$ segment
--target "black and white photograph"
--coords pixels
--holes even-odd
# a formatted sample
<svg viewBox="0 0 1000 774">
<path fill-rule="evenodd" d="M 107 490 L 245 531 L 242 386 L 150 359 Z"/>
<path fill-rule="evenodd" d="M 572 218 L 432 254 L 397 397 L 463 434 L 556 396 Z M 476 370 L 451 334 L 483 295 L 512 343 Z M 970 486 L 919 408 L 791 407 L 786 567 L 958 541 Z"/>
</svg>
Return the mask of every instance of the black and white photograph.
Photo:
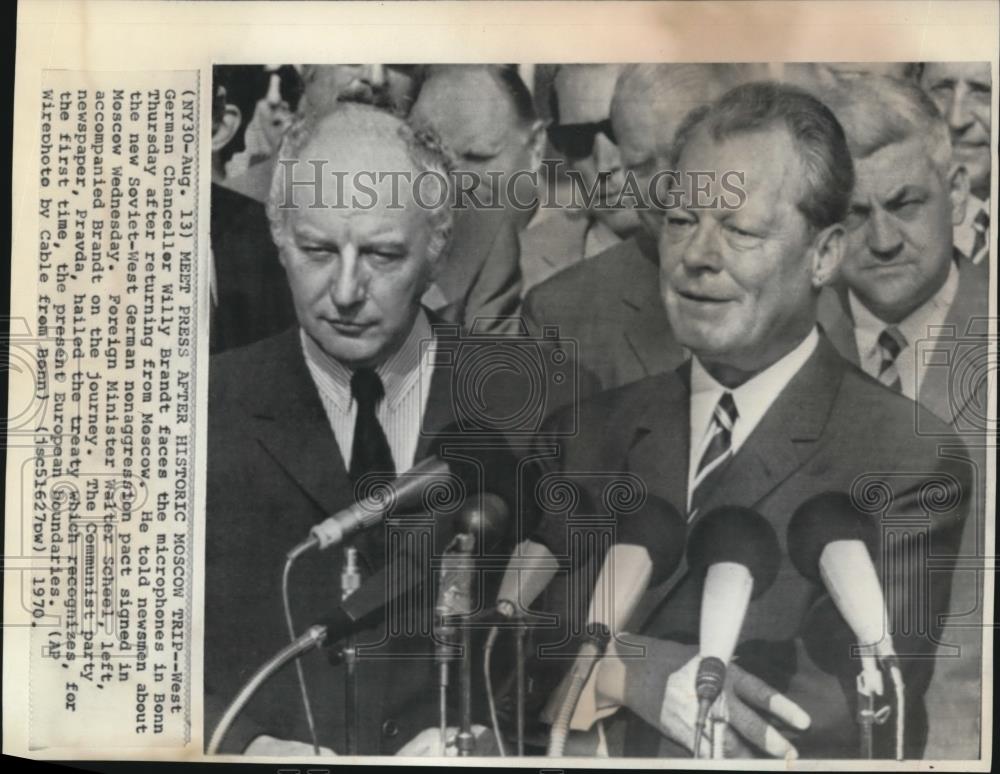
<svg viewBox="0 0 1000 774">
<path fill-rule="evenodd" d="M 992 75 L 986 61 L 818 62 L 792 63 L 216 64 L 212 70 L 211 250 L 205 525 L 204 737 L 209 755 L 360 755 L 682 759 L 967 760 L 980 756 L 983 629 L 988 418 L 989 320 Z"/>
</svg>

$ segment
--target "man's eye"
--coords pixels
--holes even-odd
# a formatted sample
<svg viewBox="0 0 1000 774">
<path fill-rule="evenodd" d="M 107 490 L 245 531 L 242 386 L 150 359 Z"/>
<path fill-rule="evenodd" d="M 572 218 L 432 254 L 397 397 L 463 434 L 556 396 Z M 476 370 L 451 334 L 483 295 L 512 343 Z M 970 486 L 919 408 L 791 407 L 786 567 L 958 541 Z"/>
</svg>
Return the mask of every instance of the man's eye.
<svg viewBox="0 0 1000 774">
<path fill-rule="evenodd" d="M 915 198 L 905 200 L 898 203 L 891 210 L 898 216 L 906 218 L 915 215 L 919 210 L 923 203 L 923 199 Z"/>
<path fill-rule="evenodd" d="M 666 218 L 668 225 L 673 228 L 682 228 L 691 226 L 695 223 L 692 219 L 685 217 L 668 215 Z"/>
<path fill-rule="evenodd" d="M 744 229 L 732 224 L 726 224 L 726 230 L 729 235 L 732 242 L 738 245 L 749 245 L 756 244 L 761 238 L 759 234 Z"/>
<path fill-rule="evenodd" d="M 312 245 L 308 245 L 300 248 L 302 252 L 311 258 L 319 260 L 335 254 L 336 250 L 327 246 Z"/>
<path fill-rule="evenodd" d="M 382 249 L 375 248 L 365 251 L 368 255 L 382 262 L 392 262 L 400 260 L 404 257 L 404 254 L 399 251 L 392 249 Z"/>
<path fill-rule="evenodd" d="M 473 163 L 482 163 L 490 161 L 496 156 L 492 154 L 488 154 L 471 152 L 463 153 L 463 158 L 466 162 Z"/>
</svg>

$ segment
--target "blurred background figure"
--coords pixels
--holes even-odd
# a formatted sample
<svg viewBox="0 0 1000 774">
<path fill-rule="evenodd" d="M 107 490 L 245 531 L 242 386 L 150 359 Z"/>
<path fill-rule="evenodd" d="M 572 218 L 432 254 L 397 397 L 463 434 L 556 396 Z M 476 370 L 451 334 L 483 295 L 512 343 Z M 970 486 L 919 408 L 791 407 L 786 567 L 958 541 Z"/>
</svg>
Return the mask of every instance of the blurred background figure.
<svg viewBox="0 0 1000 774">
<path fill-rule="evenodd" d="M 567 266 L 599 253 L 608 247 L 630 236 L 638 226 L 638 218 L 633 208 L 613 209 L 600 206 L 615 201 L 624 184 L 624 175 L 620 153 L 612 135 L 610 112 L 615 83 L 624 65 L 603 64 L 599 65 L 565 65 L 559 68 L 545 92 L 549 95 L 549 113 L 548 137 L 553 149 L 566 160 L 568 169 L 579 177 L 575 193 L 567 178 L 556 193 L 558 202 L 564 205 L 576 201 L 577 207 L 561 207 L 543 210 L 522 235 L 522 263 L 528 275 L 526 289 Z M 604 179 L 605 200 L 595 199 L 593 208 L 584 208 L 584 192 L 593 190 Z"/>
<path fill-rule="evenodd" d="M 268 74 L 260 66 L 215 66 L 213 73 L 213 130 L 210 235 L 211 258 L 210 352 L 214 353 L 258 341 L 286 328 L 295 320 L 291 295 L 272 240 L 264 207 L 259 201 L 227 188 L 226 164 L 234 154 L 244 149 L 245 132 L 256 105 L 268 86 Z"/>
<path fill-rule="evenodd" d="M 428 126 L 436 132 L 455 160 L 456 173 L 473 173 L 479 181 L 478 187 L 470 193 L 469 204 L 477 199 L 485 205 L 509 207 L 507 183 L 520 171 L 538 174 L 546 139 L 543 125 L 537 116 L 531 94 L 515 68 L 507 66 L 483 65 L 442 65 L 431 67 L 410 115 L 410 122 L 415 126 Z M 522 207 L 537 198 L 535 181 L 523 174 L 517 177 L 514 197 L 521 208 L 509 208 L 508 212 L 520 229 L 527 224 L 536 210 Z"/>
<path fill-rule="evenodd" d="M 527 292 L 523 313 L 530 329 L 537 334 L 546 326 L 557 326 L 561 340 L 575 340 L 579 368 L 592 377 L 598 389 L 611 389 L 679 366 L 686 354 L 672 335 L 659 290 L 659 267 L 656 244 L 663 216 L 661 209 L 641 207 L 633 212 L 642 224 L 632 235 L 589 259 L 566 268 Z M 691 111 L 710 103 L 744 79 L 753 77 L 757 72 L 732 65 L 668 64 L 626 65 L 616 83 L 610 116 L 623 168 L 634 177 L 645 197 L 656 173 L 673 169 L 673 144 L 676 131 Z M 661 201 L 666 200 L 666 191 L 660 193 Z"/>
<path fill-rule="evenodd" d="M 234 178 L 246 172 L 248 168 L 273 156 L 276 152 L 285 131 L 290 124 L 301 98 L 303 89 L 302 79 L 295 67 L 290 65 L 271 65 L 264 68 L 268 78 L 266 93 L 257 100 L 251 117 L 244 116 L 244 120 L 249 119 L 244 140 L 245 149 L 231 158 L 226 167 L 227 174 Z"/>
<path fill-rule="evenodd" d="M 955 230 L 955 247 L 965 258 L 988 267 L 990 214 L 989 205 L 991 161 L 990 143 L 991 133 L 991 76 L 989 63 L 951 63 L 929 62 L 924 64 L 920 82 L 923 89 L 935 103 L 948 124 L 951 134 L 954 161 L 965 166 L 969 176 L 970 195 L 964 218 Z"/>
<path fill-rule="evenodd" d="M 423 68 L 417 65 L 347 64 L 331 65 L 302 65 L 302 76 L 305 86 L 305 108 L 323 116 L 334 108 L 338 102 L 356 102 L 388 109 L 396 115 L 407 116 L 421 87 Z"/>
</svg>

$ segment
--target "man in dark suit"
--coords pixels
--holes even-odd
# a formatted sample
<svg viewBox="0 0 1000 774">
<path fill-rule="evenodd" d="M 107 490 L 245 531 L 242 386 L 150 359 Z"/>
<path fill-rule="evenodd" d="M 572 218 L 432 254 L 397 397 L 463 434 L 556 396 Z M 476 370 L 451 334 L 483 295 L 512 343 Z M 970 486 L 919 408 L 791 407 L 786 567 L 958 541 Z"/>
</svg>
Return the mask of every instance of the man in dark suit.
<svg viewBox="0 0 1000 774">
<path fill-rule="evenodd" d="M 933 413 L 964 440 L 977 459 L 980 474 L 974 519 L 968 519 L 960 553 L 968 563 L 984 557 L 983 535 L 987 388 L 985 376 L 969 372 L 988 358 L 988 264 L 965 260 L 953 247 L 953 226 L 963 222 L 969 198 L 968 163 L 981 176 L 979 160 L 953 151 L 948 125 L 931 101 L 916 85 L 867 75 L 847 82 L 832 96 L 831 104 L 844 126 L 858 173 L 847 223 L 847 247 L 840 287 L 824 291 L 818 320 L 841 355 Z M 928 742 L 929 757 L 974 759 L 978 752 L 979 705 L 982 627 L 981 576 L 971 568 L 956 574 L 948 623 L 941 638 L 950 657 L 941 660 L 928 693 L 928 704 L 941 717 Z"/>
<path fill-rule="evenodd" d="M 427 351 L 439 353 L 421 297 L 441 267 L 452 219 L 446 202 L 433 210 L 417 206 L 411 189 L 401 185 L 394 198 L 390 178 L 375 187 L 373 207 L 349 207 L 272 207 L 272 229 L 295 301 L 298 326 L 275 337 L 217 357 L 211 362 L 208 435 L 205 636 L 206 733 L 211 733 L 226 705 L 259 666 L 288 642 L 280 584 L 286 552 L 301 542 L 323 518 L 353 503 L 368 474 L 399 475 L 435 451 L 435 436 L 460 424 L 452 394 L 452 368 L 426 359 Z M 425 630 L 428 609 L 409 599 L 402 635 L 381 639 L 395 618 L 359 636 L 359 646 L 368 645 L 368 656 L 358 660 L 358 753 L 391 754 L 436 719 L 433 646 Z M 308 696 L 318 745 L 326 751 L 347 752 L 343 668 L 330 666 L 326 653 L 313 652 L 304 657 L 302 685 L 290 667 L 263 685 L 227 738 L 222 751 L 280 755 L 313 753 L 302 694 Z M 331 169 L 345 171 L 345 195 L 371 198 L 371 189 L 355 188 L 352 172 L 423 173 L 444 181 L 446 163 L 441 153 L 397 118 L 368 106 L 345 105 L 325 117 L 294 125 L 281 145 L 282 159 L 325 159 Z M 298 632 L 331 613 L 340 597 L 340 552 L 306 552 L 289 576 L 290 615 Z M 384 532 L 375 530 L 355 541 L 360 571 L 365 578 L 383 568 L 395 554 Z M 497 471 L 472 460 L 467 481 L 496 479 Z"/>
<path fill-rule="evenodd" d="M 594 377 L 596 387 L 608 390 L 678 366 L 685 356 L 671 333 L 659 292 L 659 271 L 655 245 L 664 212 L 648 196 L 637 212 L 642 226 L 634 236 L 583 262 L 565 269 L 531 290 L 525 298 L 523 314 L 530 330 L 537 333 L 544 326 L 556 326 L 562 339 L 575 341 L 580 369 Z M 634 178 L 640 191 L 648 193 L 657 170 L 669 170 L 674 134 L 688 112 L 699 105 L 707 104 L 737 82 L 736 70 L 726 65 L 627 65 L 619 77 L 611 106 L 611 120 L 625 170 Z"/>
<path fill-rule="evenodd" d="M 920 757 L 928 722 L 922 700 L 929 678 L 940 611 L 949 591 L 949 567 L 939 567 L 929 590 L 921 592 L 927 556 L 952 555 L 964 512 L 970 472 L 959 462 L 936 454 L 943 436 L 961 446 L 934 417 L 920 415 L 938 437 L 919 436 L 914 427 L 914 405 L 845 362 L 816 327 L 817 294 L 836 277 L 844 245 L 843 225 L 853 181 L 852 166 L 842 129 L 827 107 L 800 90 L 771 83 L 739 86 L 689 118 L 677 137 L 677 172 L 741 170 L 745 175 L 745 202 L 731 201 L 717 177 L 693 208 L 691 189 L 668 214 L 659 241 L 664 303 L 677 340 L 693 353 L 682 367 L 597 396 L 579 410 L 581 434 L 563 444 L 562 470 L 623 470 L 640 477 L 650 491 L 688 514 L 689 529 L 716 506 L 739 505 L 760 512 L 776 531 L 782 555 L 774 584 L 750 603 L 725 691 L 730 717 L 725 746 L 728 756 L 854 757 L 859 745 L 853 714 L 855 668 L 844 645 L 851 637 L 811 639 L 823 619 L 821 590 L 796 572 L 784 540 L 791 515 L 808 498 L 827 491 L 846 492 L 881 526 L 886 546 L 895 523 L 879 516 L 911 516 L 905 527 L 920 533 L 926 550 L 900 564 L 891 554 L 875 553 L 889 602 L 892 631 L 906 679 L 907 757 Z M 636 713 L 625 741 L 626 755 L 688 755 L 692 745 L 701 580 L 683 564 L 669 580 L 647 592 L 629 626 L 648 647 L 645 658 L 618 658 L 614 648 L 595 673 L 594 692 L 573 724 L 580 729 L 623 704 Z M 938 483 L 955 495 L 933 503 L 918 493 Z M 899 626 L 911 604 L 922 604 L 921 627 Z M 888 492 L 885 503 L 868 500 L 873 491 Z"/>
</svg>

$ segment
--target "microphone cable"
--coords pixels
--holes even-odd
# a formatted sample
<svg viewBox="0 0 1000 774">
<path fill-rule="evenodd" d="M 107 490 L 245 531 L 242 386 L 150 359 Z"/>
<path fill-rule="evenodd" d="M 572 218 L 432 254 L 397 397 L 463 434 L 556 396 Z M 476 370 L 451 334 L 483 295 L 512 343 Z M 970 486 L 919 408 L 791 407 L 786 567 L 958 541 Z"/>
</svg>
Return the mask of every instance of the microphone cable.
<svg viewBox="0 0 1000 774">
<path fill-rule="evenodd" d="M 610 639 L 610 632 L 606 626 L 600 625 L 586 632 L 577 658 L 571 669 L 567 692 L 552 725 L 546 757 L 563 757 L 568 736 L 571 719 L 588 680 L 598 661 L 603 655 Z"/>
<path fill-rule="evenodd" d="M 272 676 L 290 660 L 320 645 L 326 637 L 326 627 L 319 625 L 313 625 L 302 636 L 284 647 L 255 672 L 228 706 L 211 737 L 206 753 L 208 755 L 218 754 L 218 749 L 233 722 L 263 683 Z"/>
<path fill-rule="evenodd" d="M 295 560 L 306 550 L 311 546 L 301 544 L 286 555 L 286 560 L 283 568 L 281 585 L 284 614 L 290 643 L 294 644 L 296 640 L 293 618 L 290 604 L 289 585 L 290 571 Z M 315 755 L 319 756 L 320 752 L 313 714 L 301 660 L 295 660 L 295 667 L 304 711 Z"/>
<path fill-rule="evenodd" d="M 490 629 L 484 648 L 484 671 L 485 685 L 491 721 L 501 757 L 506 757 L 506 752 L 498 719 L 491 673 L 491 662 L 492 652 L 499 634 L 499 627 L 495 625 Z"/>
<path fill-rule="evenodd" d="M 891 656 L 886 659 L 896 696 L 897 711 L 896 722 L 896 737 L 895 741 L 896 753 L 896 759 L 900 761 L 904 760 L 905 722 L 905 688 L 901 670 L 898 660 L 895 656 Z"/>
</svg>

